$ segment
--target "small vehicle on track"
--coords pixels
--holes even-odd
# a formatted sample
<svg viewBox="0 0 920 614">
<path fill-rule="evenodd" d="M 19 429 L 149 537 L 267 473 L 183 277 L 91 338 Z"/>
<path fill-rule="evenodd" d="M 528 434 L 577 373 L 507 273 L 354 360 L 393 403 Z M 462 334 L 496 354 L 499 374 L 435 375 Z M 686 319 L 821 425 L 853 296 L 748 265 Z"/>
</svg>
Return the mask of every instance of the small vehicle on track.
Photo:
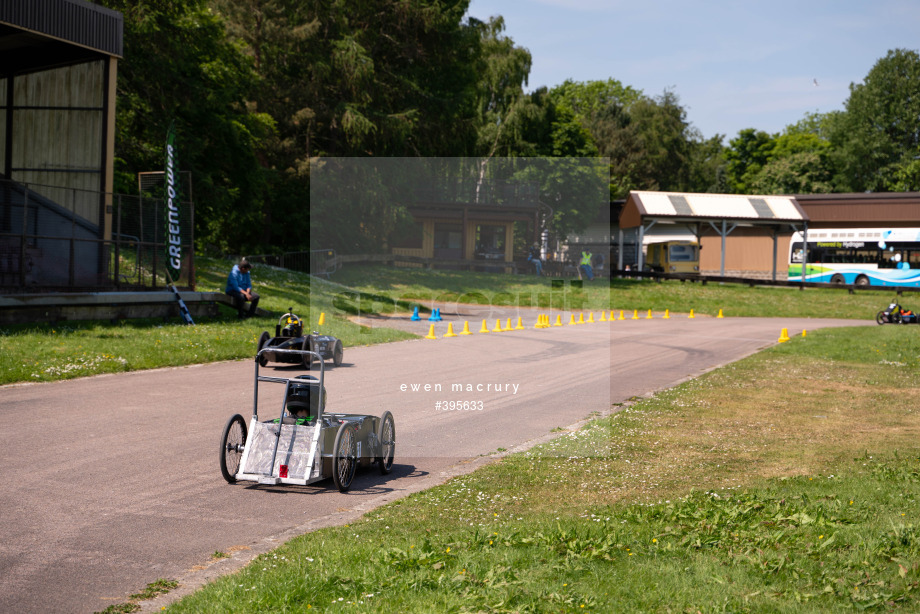
<svg viewBox="0 0 920 614">
<path fill-rule="evenodd" d="M 876 322 L 880 325 L 888 323 L 897 324 L 913 324 L 920 323 L 917 315 L 912 310 L 906 309 L 896 302 L 892 302 L 887 308 L 877 313 L 876 318 Z"/>
<path fill-rule="evenodd" d="M 395 453 L 395 423 L 391 413 L 386 411 L 380 416 L 327 412 L 323 361 L 314 353 L 320 364 L 319 377 L 304 375 L 291 378 L 259 375 L 261 360 L 264 352 L 289 353 L 305 362 L 304 350 L 261 349 L 256 357 L 252 417 L 248 423 L 239 413 L 231 417 L 224 428 L 220 443 L 220 471 L 226 482 L 248 481 L 270 485 L 285 484 L 308 485 L 331 477 L 336 487 L 343 492 L 348 490 L 358 467 L 376 464 L 383 475 L 392 470 Z M 259 414 L 260 385 L 271 384 L 284 387 L 279 417 L 262 421 Z"/>
<path fill-rule="evenodd" d="M 266 365 L 269 361 L 287 363 L 302 364 L 309 370 L 312 366 L 313 361 L 318 355 L 320 361 L 331 359 L 335 367 L 341 366 L 343 359 L 343 346 L 341 340 L 329 335 L 322 335 L 315 331 L 304 336 L 303 320 L 293 313 L 292 309 L 279 318 L 273 338 L 267 331 L 263 332 L 259 339 L 257 349 L 259 353 L 262 367 Z M 307 354 L 289 354 L 275 350 L 303 350 Z M 269 351 L 262 352 L 263 348 Z"/>
</svg>

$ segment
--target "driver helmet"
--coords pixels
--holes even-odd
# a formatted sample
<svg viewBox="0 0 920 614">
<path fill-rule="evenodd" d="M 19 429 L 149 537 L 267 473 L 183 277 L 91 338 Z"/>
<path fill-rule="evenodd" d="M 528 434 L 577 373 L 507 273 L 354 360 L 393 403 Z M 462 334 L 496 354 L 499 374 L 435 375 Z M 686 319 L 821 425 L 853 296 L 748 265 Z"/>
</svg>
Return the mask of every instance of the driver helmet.
<svg viewBox="0 0 920 614">
<path fill-rule="evenodd" d="M 286 402 L 286 409 L 292 416 L 299 417 L 315 416 L 319 414 L 320 397 L 318 384 L 309 385 L 303 384 L 293 386 L 289 392 Z M 325 386 L 323 387 L 322 396 L 322 405 L 325 406 L 326 394 Z"/>
<path fill-rule="evenodd" d="M 302 324 L 299 318 L 291 314 L 286 320 L 286 324 L 282 330 L 282 336 L 289 337 L 297 337 L 302 336 Z"/>
</svg>

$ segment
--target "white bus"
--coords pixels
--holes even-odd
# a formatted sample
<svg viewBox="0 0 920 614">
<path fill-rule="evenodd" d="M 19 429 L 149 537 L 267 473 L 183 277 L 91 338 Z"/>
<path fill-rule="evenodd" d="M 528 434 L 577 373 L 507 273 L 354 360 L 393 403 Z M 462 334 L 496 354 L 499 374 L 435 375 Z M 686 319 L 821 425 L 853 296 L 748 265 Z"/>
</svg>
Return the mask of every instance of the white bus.
<svg viewBox="0 0 920 614">
<path fill-rule="evenodd" d="M 920 228 L 850 228 L 846 229 L 815 229 L 808 232 L 808 259 L 804 281 L 865 286 L 920 286 Z M 788 281 L 802 281 L 803 237 L 801 231 L 792 235 L 790 243 Z"/>
</svg>

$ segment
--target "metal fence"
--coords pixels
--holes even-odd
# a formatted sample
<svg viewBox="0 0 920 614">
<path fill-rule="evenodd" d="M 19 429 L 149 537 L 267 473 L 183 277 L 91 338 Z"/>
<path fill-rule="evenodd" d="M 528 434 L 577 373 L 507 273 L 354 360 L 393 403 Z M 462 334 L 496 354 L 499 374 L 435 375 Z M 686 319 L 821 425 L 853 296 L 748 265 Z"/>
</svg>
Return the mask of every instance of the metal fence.
<svg viewBox="0 0 920 614">
<path fill-rule="evenodd" d="M 78 190 L 0 180 L 0 292 L 5 294 L 50 291 L 88 291 L 163 288 L 166 284 L 168 210 L 164 199 Z M 182 202 L 178 216 L 172 215 L 182 231 L 178 247 L 182 264 L 179 282 L 191 288 L 195 285 L 193 243 L 194 208 L 192 202 Z"/>
</svg>

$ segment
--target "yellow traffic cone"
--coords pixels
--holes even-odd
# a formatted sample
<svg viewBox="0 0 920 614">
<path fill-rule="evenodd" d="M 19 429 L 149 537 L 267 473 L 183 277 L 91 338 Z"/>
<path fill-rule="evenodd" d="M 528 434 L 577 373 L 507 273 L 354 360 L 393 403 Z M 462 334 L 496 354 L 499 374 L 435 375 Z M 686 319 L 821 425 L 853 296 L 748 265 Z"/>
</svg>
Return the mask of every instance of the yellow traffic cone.
<svg viewBox="0 0 920 614">
<path fill-rule="evenodd" d="M 562 321 L 561 314 L 557 314 L 557 318 L 556 321 L 555 326 L 563 326 Z"/>
<path fill-rule="evenodd" d="M 723 312 L 721 308 L 718 313 L 717 318 L 723 318 Z"/>
<path fill-rule="evenodd" d="M 522 319 L 519 315 L 517 319 L 517 324 L 514 330 L 523 330 L 525 329 L 522 323 Z"/>
<path fill-rule="evenodd" d="M 580 312 L 578 322 L 576 323 L 580 324 L 584 324 L 585 322 L 583 314 L 583 312 Z"/>
<path fill-rule="evenodd" d="M 325 320 L 325 314 L 326 313 L 322 312 L 319 318 L 318 322 L 318 326 L 320 326 L 324 324 Z"/>
<path fill-rule="evenodd" d="M 601 315 L 599 321 L 601 322 L 605 322 L 607 321 L 606 316 L 606 312 L 602 310 Z"/>
<path fill-rule="evenodd" d="M 572 315 L 571 313 L 569 325 L 575 325 L 577 324 L 574 313 Z"/>
<path fill-rule="evenodd" d="M 588 323 L 595 323 L 593 315 L 593 312 L 589 312 L 589 316 L 587 322 Z"/>
<path fill-rule="evenodd" d="M 781 330 L 780 338 L 779 336 L 778 342 L 781 343 L 789 341 L 790 339 L 788 335 L 788 331 L 786 327 Z"/>
<path fill-rule="evenodd" d="M 470 335 L 472 334 L 470 330 L 469 331 L 469 326 L 468 321 L 464 321 L 464 325 L 463 329 L 460 334 L 461 335 Z"/>
<path fill-rule="evenodd" d="M 434 324 L 430 324 L 429 333 L 424 337 L 427 339 L 437 339 L 434 332 L 435 328 Z"/>
<path fill-rule="evenodd" d="M 488 328 L 487 324 L 486 319 L 483 319 L 481 328 L 479 332 L 482 333 L 487 333 L 491 332 Z"/>
<path fill-rule="evenodd" d="M 507 317 L 505 328 L 501 329 L 504 331 L 510 331 L 514 329 L 511 325 L 511 319 Z"/>
<path fill-rule="evenodd" d="M 801 335 L 804 339 L 807 335 L 807 332 L 804 328 Z"/>
<path fill-rule="evenodd" d="M 446 338 L 451 337 L 455 337 L 458 335 L 457 334 L 453 332 L 453 329 L 452 322 L 448 322 L 448 328 L 446 334 L 443 336 Z"/>
<path fill-rule="evenodd" d="M 652 311 L 653 310 L 649 309 L 647 314 L 646 319 L 652 319 Z"/>
<path fill-rule="evenodd" d="M 666 309 L 665 313 L 663 317 L 663 319 L 670 319 L 669 313 L 669 309 Z"/>
<path fill-rule="evenodd" d="M 625 319 L 623 310 L 620 310 L 619 315 L 619 319 L 621 320 Z"/>
<path fill-rule="evenodd" d="M 694 313 L 694 311 L 691 307 L 690 313 L 688 317 L 689 319 L 693 319 L 695 318 Z"/>
<path fill-rule="evenodd" d="M 638 311 L 636 310 L 634 310 L 634 314 L 632 318 L 633 320 L 637 320 L 639 319 L 638 315 Z"/>
<path fill-rule="evenodd" d="M 502 332 L 501 322 L 499 318 L 496 321 L 495 328 L 491 330 L 493 331 L 491 332 Z"/>
</svg>

